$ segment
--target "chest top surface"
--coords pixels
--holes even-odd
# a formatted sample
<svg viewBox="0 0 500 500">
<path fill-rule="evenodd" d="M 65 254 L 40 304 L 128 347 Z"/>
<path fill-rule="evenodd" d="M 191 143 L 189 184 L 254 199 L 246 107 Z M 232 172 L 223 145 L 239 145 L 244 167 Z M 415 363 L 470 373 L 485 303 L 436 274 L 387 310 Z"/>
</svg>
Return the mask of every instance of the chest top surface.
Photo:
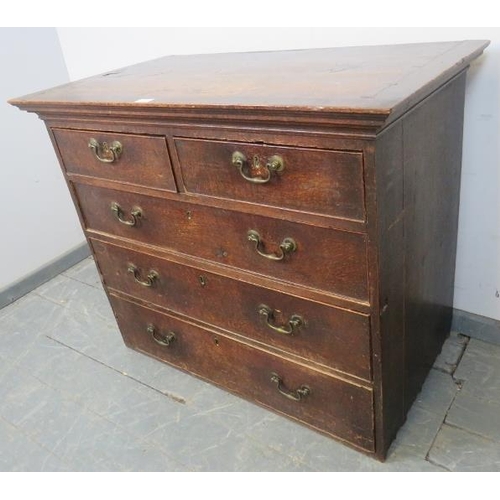
<svg viewBox="0 0 500 500">
<path fill-rule="evenodd" d="M 469 65 L 470 61 L 479 56 L 489 42 L 482 40 L 380 46 L 349 47 L 265 52 L 170 56 L 119 69 L 12 100 L 12 104 L 31 111 L 49 111 L 68 107 L 77 111 L 82 107 L 100 109 L 104 106 L 123 112 L 124 107 L 131 113 L 146 109 L 153 111 L 158 108 L 188 113 L 195 108 L 227 113 L 246 111 L 263 111 L 333 113 L 380 115 L 386 123 L 395 119 L 423 98 Z"/>
</svg>

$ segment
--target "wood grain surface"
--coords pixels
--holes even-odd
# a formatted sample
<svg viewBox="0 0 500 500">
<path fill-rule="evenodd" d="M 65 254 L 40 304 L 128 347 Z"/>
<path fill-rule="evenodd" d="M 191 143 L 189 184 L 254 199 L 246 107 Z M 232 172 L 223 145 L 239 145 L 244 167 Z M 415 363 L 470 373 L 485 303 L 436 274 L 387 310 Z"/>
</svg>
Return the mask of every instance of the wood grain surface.
<svg viewBox="0 0 500 500">
<path fill-rule="evenodd" d="M 298 210 L 307 212 L 320 213 L 353 220 L 365 221 L 363 173 L 363 157 L 361 152 L 334 151 L 311 148 L 304 148 L 236 142 L 197 140 L 182 138 L 175 138 L 175 145 L 185 189 L 188 192 Z M 271 173 L 269 182 L 262 184 L 255 184 L 243 177 L 238 169 L 232 163 L 233 153 L 241 153 L 246 159 L 242 170 L 244 175 L 251 178 L 266 179 L 271 171 L 265 166 L 274 156 L 280 156 L 284 168 L 281 172 Z"/>
<path fill-rule="evenodd" d="M 368 315 L 328 306 L 215 274 L 202 269 L 179 264 L 144 253 L 98 241 L 92 239 L 92 246 L 100 266 L 106 286 L 125 293 L 149 303 L 230 331 L 262 343 L 302 357 L 305 362 L 326 366 L 367 380 L 371 380 L 370 327 Z M 300 315 L 304 323 L 290 335 L 277 332 L 267 326 L 266 319 L 259 313 L 260 305 L 266 305 L 274 310 L 273 325 L 287 328 L 291 316 Z M 159 274 L 152 287 L 145 287 L 135 282 L 134 277 L 127 269 L 130 264 L 136 266 L 143 279 L 152 270 Z"/>
<path fill-rule="evenodd" d="M 286 281 L 365 301 L 368 299 L 366 249 L 365 235 L 360 234 L 337 231 L 226 210 L 214 209 L 184 202 L 144 196 L 138 194 L 100 188 L 83 184 L 76 184 L 76 191 L 88 231 L 106 233 L 179 252 Z M 263 241 L 261 251 L 275 255 L 280 254 L 280 244 L 287 238 L 294 238 L 298 250 L 289 254 L 281 261 L 270 260 L 257 253 L 255 244 L 248 240 L 247 234 L 249 230 L 257 230 Z M 111 204 L 116 202 L 122 207 L 125 219 L 135 206 L 141 209 L 143 215 L 135 228 L 120 223 L 110 209 Z"/>
<path fill-rule="evenodd" d="M 373 451 L 373 428 L 372 391 L 364 387 L 351 384 L 339 378 L 330 377 L 320 372 L 233 340 L 221 335 L 110 295 L 110 299 L 126 344 L 135 349 L 160 359 L 258 403 L 298 420 L 323 432 L 340 438 L 369 451 Z M 282 391 L 293 391 L 305 385 L 310 389 L 310 394 L 300 401 L 291 400 L 279 392 L 277 386 L 271 379 L 273 372 L 283 379 Z M 159 345 L 147 331 L 147 325 L 154 325 L 158 338 L 172 332 L 176 339 L 168 346 Z"/>
<path fill-rule="evenodd" d="M 39 113 L 46 124 L 125 341 L 128 346 L 191 373 L 384 460 L 450 330 L 457 236 L 466 69 L 488 44 L 485 40 L 421 44 L 195 56 L 172 56 L 124 68 L 10 101 L 18 107 Z M 249 178 L 262 177 L 268 159 L 279 154 L 286 169 L 271 176 L 269 183 L 256 185 L 243 178 L 231 160 L 235 150 L 256 161 L 243 170 Z M 123 141 L 123 156 L 110 166 L 96 160 L 88 149 L 89 136 L 99 141 Z M 277 256 L 287 237 L 297 244 L 280 262 L 261 255 Z M 303 321 L 289 336 L 269 326 L 286 328 L 294 314 Z M 157 340 L 173 332 L 176 338 L 169 346 L 156 342 L 147 326 L 154 325 Z M 139 284 L 128 269 L 133 263 L 139 282 L 156 272 L 151 288 Z M 260 233 L 259 247 L 247 238 L 250 230 Z M 122 223 L 110 206 L 120 204 Z M 266 317 L 259 312 L 264 304 L 272 313 Z M 135 226 L 126 225 L 139 212 Z"/>
</svg>

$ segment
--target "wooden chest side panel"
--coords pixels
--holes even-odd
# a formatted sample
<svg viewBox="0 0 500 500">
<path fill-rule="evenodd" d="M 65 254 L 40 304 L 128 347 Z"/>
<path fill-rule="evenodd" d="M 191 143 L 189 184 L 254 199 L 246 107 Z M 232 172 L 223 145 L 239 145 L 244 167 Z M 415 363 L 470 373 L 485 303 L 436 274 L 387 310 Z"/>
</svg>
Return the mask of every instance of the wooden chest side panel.
<svg viewBox="0 0 500 500">
<path fill-rule="evenodd" d="M 404 347 L 404 268 L 405 260 L 404 245 L 403 182 L 403 121 L 399 121 L 377 138 L 376 147 L 376 168 L 379 257 L 378 324 L 380 345 L 376 347 L 381 376 L 376 390 L 379 399 L 377 402 L 379 425 L 377 436 L 377 447 L 384 454 L 404 421 L 405 352 Z"/>
<path fill-rule="evenodd" d="M 376 142 L 376 162 L 379 281 L 379 318 L 376 352 L 380 349 L 379 367 L 376 393 L 378 453 L 385 454 L 407 414 L 450 331 L 453 296 L 461 162 L 463 107 L 465 74 L 461 74 L 437 91 L 379 136 Z"/>
<path fill-rule="evenodd" d="M 452 314 L 460 189 L 463 117 L 466 74 L 462 73 L 412 111 L 404 120 L 404 189 L 405 211 L 405 251 L 406 255 L 405 276 L 405 351 L 406 367 L 405 408 L 409 409 L 437 355 L 441 349 L 442 343 L 450 331 Z"/>
</svg>

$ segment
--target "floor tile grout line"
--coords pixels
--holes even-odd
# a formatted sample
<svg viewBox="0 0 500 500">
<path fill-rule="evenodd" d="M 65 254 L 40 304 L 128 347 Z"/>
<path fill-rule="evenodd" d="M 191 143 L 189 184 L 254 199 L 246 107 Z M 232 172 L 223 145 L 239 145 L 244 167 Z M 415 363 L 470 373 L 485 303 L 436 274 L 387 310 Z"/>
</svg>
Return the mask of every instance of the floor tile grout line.
<svg viewBox="0 0 500 500">
<path fill-rule="evenodd" d="M 424 460 L 434 465 L 438 465 L 441 466 L 441 465 L 433 461 L 430 457 L 430 453 L 442 428 L 445 423 L 446 416 L 454 401 L 456 396 L 456 393 L 446 413 L 433 438 L 428 450 L 427 451 L 425 455 Z M 458 394 L 458 389 L 457 392 Z"/>
<path fill-rule="evenodd" d="M 500 347 L 500 340 L 488 340 L 483 338 L 475 337 L 477 336 L 472 336 L 468 338 L 470 339 L 468 340 L 473 340 L 478 342 L 482 342 L 492 346 Z"/>
<path fill-rule="evenodd" d="M 440 373 L 447 374 L 445 375 L 450 375 L 451 377 L 451 373 L 448 371 L 447 371 L 444 369 L 437 367 L 434 367 L 430 368 Z"/>
<path fill-rule="evenodd" d="M 0 419 L 15 429 L 25 437 L 29 441 L 58 459 L 65 465 L 67 465 L 71 470 L 71 464 L 64 458 L 37 440 L 30 434 L 2 415 L 0 415 Z"/>
<path fill-rule="evenodd" d="M 456 383 L 461 385 L 461 390 L 464 389 L 464 394 L 466 394 L 473 398 L 478 400 L 481 402 L 490 403 L 492 402 L 497 405 L 500 405 L 500 400 L 492 399 L 480 394 L 476 394 L 475 392 L 471 391 L 468 389 L 469 385 L 470 385 L 468 380 L 457 379 Z"/>
<path fill-rule="evenodd" d="M 30 297 L 32 297 L 35 295 L 34 290 L 31 291 L 21 297 L 10 303 L 1 308 L 0 309 L 0 321 L 4 320 L 15 314 L 19 312 L 17 309 L 22 307 L 24 304 L 20 305 L 21 302 L 26 300 Z"/>
<path fill-rule="evenodd" d="M 78 354 L 83 356 L 108 368 L 117 373 L 133 380 L 144 386 L 157 392 L 163 396 L 167 395 L 163 392 L 158 390 L 134 378 L 129 376 L 118 370 L 72 347 L 67 345 L 62 342 L 47 335 L 44 336 L 64 347 L 72 350 Z M 289 459 L 300 465 L 311 468 L 311 466 L 301 458 L 295 457 L 274 447 L 270 446 L 265 442 L 255 438 L 249 434 L 244 435 L 258 446 L 263 446 L 271 451 Z M 156 443 L 145 437 L 137 436 L 131 433 L 120 425 L 118 425 L 111 421 L 105 416 L 87 407 L 82 406 L 88 411 L 93 413 L 99 417 L 106 420 L 114 425 L 116 425 L 136 439 L 141 439 L 150 444 L 154 444 Z M 189 469 L 188 465 L 180 461 L 175 457 L 169 454 L 168 449 L 166 449 L 162 446 L 157 447 L 167 456 L 183 467 Z M 433 464 L 433 465 L 441 467 L 438 464 Z M 46 385 L 43 381 L 39 380 Z"/>
<path fill-rule="evenodd" d="M 469 382 L 454 378 L 455 374 L 464 356 L 469 344 L 470 337 L 463 335 L 469 339 L 464 343 L 452 373 L 447 372 L 433 367 L 437 372 L 445 373 L 450 376 L 457 388 L 441 422 L 427 453 L 423 459 L 433 465 L 446 471 L 450 471 L 447 467 L 433 461 L 429 456 L 437 437 L 445 425 L 495 443 L 498 441 L 475 432 L 447 422 L 448 414 L 450 410 L 455 403 L 458 393 L 461 389 L 460 384 L 464 384 L 464 387 L 469 387 Z M 42 335 L 64 347 L 70 349 L 79 354 L 110 369 L 115 372 L 128 378 L 164 396 L 169 397 L 168 393 L 163 392 L 97 359 L 50 336 L 50 334 L 43 333 Z M 117 424 L 102 415 L 83 405 L 86 410 L 110 422 L 115 426 L 122 429 L 134 438 L 154 445 L 155 443 L 144 438 L 139 435 L 129 431 L 120 424 Z M 279 454 L 290 459 L 295 463 L 308 467 L 311 466 L 304 460 L 294 456 L 266 444 L 266 447 Z M 37 441 L 33 441 L 33 437 L 21 429 L 19 429 L 26 438 L 59 459 L 64 463 L 64 460 L 58 455 Z M 169 454 L 167 449 L 162 446 L 158 446 L 159 450 L 176 463 L 187 469 L 191 469 L 188 466 Z M 72 308 L 56 302 L 44 296 L 32 291 L 32 295 L 59 306 L 67 310 Z M 97 289 L 98 287 L 61 273 L 61 274 L 75 282 Z M 254 438 L 250 434 L 245 435 L 260 446 L 266 442 Z M 38 380 L 48 386 L 65 396 L 68 394 L 54 387 L 33 376 Z M 475 339 L 482 342 L 489 343 L 480 339 Z M 75 311 L 75 314 L 82 315 L 81 313 Z M 109 323 L 101 319 L 104 324 Z M 15 425 L 7 421 L 11 425 Z M 4 420 L 6 419 L 0 416 Z"/>
<path fill-rule="evenodd" d="M 36 380 L 43 385 L 53 390 L 63 397 L 67 398 L 71 401 L 90 413 L 121 429 L 133 438 L 147 444 L 155 446 L 160 451 L 167 457 L 185 469 L 190 469 L 190 467 L 171 454 L 162 446 L 158 447 L 156 443 L 141 436 L 132 433 L 121 425 L 117 424 L 104 415 L 95 411 L 84 404 L 67 393 L 49 384 L 35 375 L 30 373 L 28 375 Z M 68 349 L 121 375 L 153 391 L 170 400 L 180 404 L 184 404 L 186 400 L 180 401 L 178 396 L 173 396 L 148 385 L 143 382 L 92 357 L 87 354 L 76 349 L 50 336 L 50 334 L 43 334 L 44 337 Z M 47 450 L 45 446 L 28 433 L 21 431 L 33 442 Z M 68 465 L 64 458 L 57 454 L 51 451 L 52 454 Z M 16 367 L 22 359 L 18 358 L 11 366 Z M 51 300 L 37 294 L 33 294 L 49 302 L 54 303 Z M 55 303 L 60 307 L 65 307 L 60 304 Z M 11 421 L 10 424 L 15 426 Z"/>
<path fill-rule="evenodd" d="M 99 287 L 86 282 L 72 276 L 68 276 L 65 271 L 60 273 L 56 276 L 50 280 L 45 283 L 34 289 L 30 292 L 36 292 L 37 289 L 45 286 L 51 282 L 51 281 L 55 280 L 61 276 L 67 279 L 83 284 L 92 288 L 99 288 Z"/>
<path fill-rule="evenodd" d="M 68 306 L 59 302 L 54 299 L 45 296 L 36 291 L 36 289 L 29 293 L 35 295 L 40 298 L 51 303 L 59 306 L 63 308 L 68 309 Z"/>
<path fill-rule="evenodd" d="M 69 276 L 64 273 L 66 272 L 62 272 L 53 278 L 53 279 L 34 289 L 30 292 L 28 293 L 33 293 L 52 302 L 55 302 L 49 298 L 42 295 L 38 292 L 37 293 L 37 289 L 46 285 L 52 281 L 62 276 L 67 279 L 71 280 L 91 288 L 93 289 L 102 290 L 102 286 L 101 281 L 97 286 L 81 280 L 75 277 Z"/>
<path fill-rule="evenodd" d="M 444 472 L 454 472 L 450 469 L 449 469 L 445 466 L 434 461 L 429 458 L 427 458 L 424 460 L 431 464 L 444 470 L 442 471 Z"/>
<path fill-rule="evenodd" d="M 61 276 L 61 275 L 67 278 L 82 284 L 89 286 L 93 288 L 97 288 L 98 289 L 102 288 L 102 284 L 100 280 L 98 285 L 94 285 L 92 284 L 77 278 L 77 277 L 67 275 L 66 272 L 68 271 L 65 271 L 61 273 L 57 276 Z"/>
<path fill-rule="evenodd" d="M 469 434 L 473 436 L 479 437 L 483 439 L 492 443 L 499 443 L 500 445 L 500 440 L 494 439 L 492 438 L 466 428 L 461 427 L 458 425 L 448 422 L 444 421 L 443 424 L 453 428 Z"/>
<path fill-rule="evenodd" d="M 98 285 L 94 285 L 87 282 L 81 280 L 75 277 L 64 275 L 63 276 L 65 277 L 72 280 L 77 282 L 88 286 L 92 288 L 99 289 L 103 288 L 102 287 L 100 281 Z"/>
<path fill-rule="evenodd" d="M 72 266 L 62 271 L 60 274 L 63 274 L 70 273 L 75 269 L 79 267 L 84 268 L 91 263 L 95 262 L 93 258 L 89 256 Z"/>
<path fill-rule="evenodd" d="M 132 433 L 122 426 L 109 419 L 107 416 L 96 411 L 64 391 L 47 383 L 46 381 L 36 375 L 31 373 L 27 375 L 34 379 L 44 386 L 52 390 L 61 396 L 77 405 L 82 409 L 106 421 L 110 424 L 121 429 L 133 438 L 152 443 L 143 438 Z M 46 449 L 44 445 L 36 440 L 34 437 L 27 433 L 14 423 L 4 417 L 0 413 L 0 417 L 14 427 L 19 430 L 32 441 Z M 54 339 L 47 337 L 59 344 L 76 352 L 82 354 Z M 102 365 L 104 364 L 87 356 L 86 357 Z M 63 461 L 63 457 L 52 452 L 55 455 Z M 12 367 L 18 366 L 18 363 L 14 363 Z M 174 460 L 179 461 L 168 454 L 169 458 L 174 458 Z M 118 371 L 120 375 L 124 374 Z M 113 371 L 117 371 L 117 370 L 112 369 Z"/>
<path fill-rule="evenodd" d="M 430 456 L 431 451 L 441 430 L 445 424 L 449 425 L 446 421 L 448 414 L 456 400 L 457 396 L 462 389 L 464 384 L 463 382 L 455 378 L 454 375 L 468 347 L 469 341 L 464 344 L 464 347 L 456 364 L 456 366 L 452 373 L 448 374 L 457 388 L 453 397 L 444 414 L 443 419 L 433 439 L 425 456 L 425 460 L 434 465 L 439 465 L 431 461 Z"/>
<path fill-rule="evenodd" d="M 419 401 L 418 398 L 421 394 L 422 390 L 413 403 L 411 408 L 417 408 L 425 411 L 430 413 L 434 415 L 440 415 L 442 412 L 442 410 L 437 410 L 433 408 L 427 406 Z M 435 370 L 436 372 L 447 376 L 451 378 L 453 383 L 456 387 L 455 393 L 451 402 L 445 412 L 445 416 L 448 411 L 456 396 L 456 393 L 460 391 L 462 387 L 461 381 L 457 381 L 453 379 L 450 373 L 442 371 L 442 370 L 432 367 L 431 370 Z"/>
<path fill-rule="evenodd" d="M 160 451 L 168 458 L 184 468 L 190 469 L 190 467 L 168 452 L 163 446 L 159 446 L 155 442 L 144 437 L 133 433 L 123 426 L 111 420 L 105 415 L 98 412 L 79 401 L 66 392 L 62 391 L 58 388 L 52 386 L 42 379 L 35 375 L 29 373 L 29 376 L 33 378 L 43 385 L 49 388 L 65 398 L 79 406 L 83 410 L 105 421 L 124 432 L 134 440 L 146 444 L 152 445 Z M 29 440 L 50 453 L 67 465 L 70 465 L 65 457 L 46 447 L 43 443 L 39 442 L 36 438 L 0 414 L 0 418 L 21 432 Z M 63 346 L 75 350 L 63 344 Z M 100 362 L 89 358 L 101 364 Z M 123 375 L 122 371 L 118 373 Z M 79 465 L 85 465 L 83 462 Z M 56 341 L 55 339 L 50 339 Z"/>
<path fill-rule="evenodd" d="M 466 335 L 462 334 L 459 335 L 462 335 L 466 339 L 463 345 L 463 348 L 456 362 L 455 367 L 451 374 L 452 379 L 455 381 L 458 379 L 455 379 L 454 375 L 464 356 L 470 341 L 470 337 Z"/>
<path fill-rule="evenodd" d="M 449 405 L 443 417 L 443 419 L 433 438 L 428 450 L 425 456 L 425 460 L 431 462 L 430 457 L 430 453 L 442 428 L 443 426 L 446 422 L 446 418 L 455 400 L 457 395 L 460 391 L 462 389 L 458 388 L 457 389 L 452 400 Z"/>
<path fill-rule="evenodd" d="M 71 311 L 75 315 L 81 318 L 85 318 L 85 315 L 77 310 L 73 310 L 71 306 L 66 303 L 62 303 L 55 300 L 49 297 L 42 295 L 34 290 L 29 295 L 35 296 L 44 300 L 50 303 L 58 306 L 66 310 Z M 96 317 L 93 320 L 99 321 L 104 324 L 110 326 L 116 326 L 116 320 L 109 321 L 104 318 Z M 92 287 L 91 285 L 87 285 L 91 288 L 98 290 L 101 288 Z"/>
<path fill-rule="evenodd" d="M 465 342 L 460 342 L 456 341 L 449 336 L 445 339 L 445 343 L 443 343 L 442 350 L 438 356 L 441 356 L 445 349 L 445 344 L 448 343 L 458 347 L 460 347 L 460 352 L 455 362 L 452 364 L 445 361 L 444 364 L 450 367 L 451 371 L 439 366 L 434 365 L 430 368 L 445 374 L 451 375 L 452 379 L 454 373 L 457 369 L 466 349 L 470 339 L 467 335 L 457 332 L 455 332 L 465 338 Z"/>
<path fill-rule="evenodd" d="M 151 386 L 146 383 L 119 370 L 81 351 L 73 347 L 68 345 L 61 341 L 46 334 L 46 337 L 62 346 L 71 350 L 121 375 L 129 379 L 134 381 L 143 386 L 148 388 L 178 404 L 186 404 L 186 400 L 183 398 L 160 390 L 156 388 Z"/>
</svg>

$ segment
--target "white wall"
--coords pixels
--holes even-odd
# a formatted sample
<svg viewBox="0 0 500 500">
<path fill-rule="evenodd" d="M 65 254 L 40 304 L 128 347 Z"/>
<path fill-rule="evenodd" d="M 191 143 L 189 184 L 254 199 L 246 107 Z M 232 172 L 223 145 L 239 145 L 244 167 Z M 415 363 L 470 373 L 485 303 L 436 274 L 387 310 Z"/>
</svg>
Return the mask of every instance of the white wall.
<svg viewBox="0 0 500 500">
<path fill-rule="evenodd" d="M 58 31 L 70 79 L 77 79 L 149 59 L 171 54 L 178 54 L 262 50 L 358 45 L 388 44 L 469 39 L 490 39 L 492 43 L 482 58 L 473 64 L 468 79 L 465 126 L 462 193 L 460 218 L 456 282 L 455 307 L 500 320 L 500 147 L 499 116 L 500 68 L 500 28 L 494 28 L 234 28 L 113 28 L 85 28 L 79 29 L 65 28 Z"/>
<path fill-rule="evenodd" d="M 54 152 L 44 125 L 35 115 L 24 113 L 6 103 L 8 99 L 67 82 L 68 77 L 56 30 L 52 28 L 31 29 L 13 28 L 0 28 L 0 196 L 1 204 L 0 241 L 0 291 L 18 281 L 84 241 L 81 229 Z"/>
</svg>

